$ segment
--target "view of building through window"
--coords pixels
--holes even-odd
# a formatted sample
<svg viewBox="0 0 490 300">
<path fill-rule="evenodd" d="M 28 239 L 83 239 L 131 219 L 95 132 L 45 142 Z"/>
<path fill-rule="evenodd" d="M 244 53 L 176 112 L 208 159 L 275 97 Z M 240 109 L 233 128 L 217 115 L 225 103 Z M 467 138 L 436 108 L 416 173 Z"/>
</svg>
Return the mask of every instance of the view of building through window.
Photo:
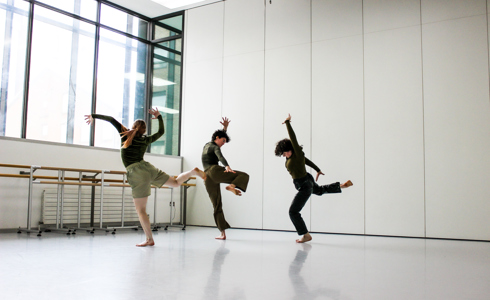
<svg viewBox="0 0 490 300">
<path fill-rule="evenodd" d="M 147 112 L 150 106 L 158 107 L 164 118 L 166 134 L 152 145 L 149 152 L 170 155 L 179 155 L 180 137 L 181 68 L 183 28 L 183 13 L 152 20 L 129 11 L 124 11 L 103 0 L 43 0 L 35 1 L 13 0 L 0 0 L 0 37 L 1 81 L 0 116 L 0 136 L 5 136 L 54 142 L 120 149 L 120 139 L 113 126 L 106 122 L 96 122 L 94 133 L 84 120 L 84 115 L 93 112 L 112 116 L 128 128 L 137 119 L 144 119 L 149 123 L 148 134 L 158 131 L 158 123 L 152 120 Z M 154 54 L 149 61 L 149 53 Z"/>
</svg>

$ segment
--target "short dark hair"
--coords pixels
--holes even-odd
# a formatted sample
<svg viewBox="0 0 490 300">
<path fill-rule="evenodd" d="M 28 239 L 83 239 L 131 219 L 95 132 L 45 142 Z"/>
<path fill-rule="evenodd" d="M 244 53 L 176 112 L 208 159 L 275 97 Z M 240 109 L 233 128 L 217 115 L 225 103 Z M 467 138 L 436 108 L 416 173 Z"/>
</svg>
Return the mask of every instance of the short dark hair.
<svg viewBox="0 0 490 300">
<path fill-rule="evenodd" d="M 222 130 L 217 130 L 213 133 L 212 137 L 212 141 L 215 141 L 216 139 L 216 137 L 221 138 L 226 138 L 226 143 L 230 142 L 230 139 L 226 131 Z"/>
<path fill-rule="evenodd" d="M 292 143 L 290 139 L 286 138 L 285 139 L 278 141 L 276 145 L 275 151 L 275 155 L 280 157 L 285 152 L 292 151 L 294 154 L 294 151 Z"/>
</svg>

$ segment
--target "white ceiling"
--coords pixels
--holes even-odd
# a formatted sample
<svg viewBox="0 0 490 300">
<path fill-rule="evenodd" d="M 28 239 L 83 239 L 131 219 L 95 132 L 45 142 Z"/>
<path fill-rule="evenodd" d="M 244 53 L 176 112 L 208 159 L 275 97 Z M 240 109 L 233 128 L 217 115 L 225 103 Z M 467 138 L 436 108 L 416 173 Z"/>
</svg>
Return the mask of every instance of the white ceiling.
<svg viewBox="0 0 490 300">
<path fill-rule="evenodd" d="M 126 8 L 133 11 L 150 18 L 153 18 L 168 14 L 173 12 L 185 10 L 196 7 L 206 5 L 212 3 L 224 1 L 225 0 L 207 0 L 199 2 L 198 3 L 185 6 L 174 9 L 169 9 L 153 1 L 149 0 L 108 0 L 111 2 L 118 5 Z"/>
</svg>

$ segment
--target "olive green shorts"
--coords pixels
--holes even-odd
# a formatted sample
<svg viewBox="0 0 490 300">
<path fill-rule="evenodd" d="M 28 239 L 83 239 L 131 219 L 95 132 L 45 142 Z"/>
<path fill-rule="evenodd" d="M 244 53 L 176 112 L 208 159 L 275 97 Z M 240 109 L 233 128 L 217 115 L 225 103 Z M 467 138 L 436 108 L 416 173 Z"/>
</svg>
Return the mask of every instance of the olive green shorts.
<svg viewBox="0 0 490 300">
<path fill-rule="evenodd" d="M 166 183 L 170 176 L 164 172 L 158 169 L 148 162 L 144 161 L 139 161 L 141 162 L 131 164 L 127 168 L 127 176 L 128 182 L 132 189 L 132 194 L 133 198 L 140 198 L 147 197 L 151 195 L 151 185 L 159 187 Z"/>
</svg>

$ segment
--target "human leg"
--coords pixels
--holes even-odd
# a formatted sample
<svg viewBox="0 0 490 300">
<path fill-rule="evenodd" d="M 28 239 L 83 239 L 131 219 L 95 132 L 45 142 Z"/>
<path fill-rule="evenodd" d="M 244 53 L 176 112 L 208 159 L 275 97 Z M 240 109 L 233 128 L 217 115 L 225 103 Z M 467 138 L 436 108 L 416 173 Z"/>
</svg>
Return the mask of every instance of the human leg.
<svg viewBox="0 0 490 300">
<path fill-rule="evenodd" d="M 170 176 L 164 184 L 165 186 L 174 187 L 178 187 L 182 185 L 185 182 L 192 176 L 198 176 L 204 180 L 206 180 L 206 175 L 203 171 L 196 167 L 196 168 L 193 169 L 189 171 L 182 173 L 175 178 L 171 177 Z"/>
<path fill-rule="evenodd" d="M 141 198 L 135 198 L 133 199 L 135 206 L 140 222 L 141 225 L 145 233 L 146 237 L 146 241 L 142 243 L 135 245 L 141 247 L 149 246 L 153 246 L 154 245 L 154 241 L 152 235 L 150 221 L 148 216 L 146 212 L 146 206 L 148 198 L 149 197 L 145 197 Z"/>
<path fill-rule="evenodd" d="M 302 217 L 300 212 L 310 197 L 312 193 L 312 184 L 309 179 L 304 179 L 295 180 L 295 185 L 298 191 L 293 200 L 289 209 L 289 215 L 291 220 L 297 231 L 298 235 L 303 235 L 303 237 L 295 241 L 302 243 L 308 241 L 312 239 L 309 233 L 306 225 Z"/>
<path fill-rule="evenodd" d="M 340 185 L 340 188 L 347 188 L 353 185 L 354 184 L 350 181 L 352 180 L 349 180 L 344 183 Z"/>
<path fill-rule="evenodd" d="M 217 226 L 221 233 L 221 235 L 216 239 L 226 239 L 225 230 L 231 227 L 230 226 L 224 217 L 224 213 L 222 207 L 222 201 L 220 189 L 220 184 L 212 180 L 209 176 L 205 182 L 205 186 L 211 201 L 213 205 L 214 210 L 213 215 Z"/>
<path fill-rule="evenodd" d="M 249 179 L 249 175 L 247 173 L 235 170 L 235 173 L 229 172 L 224 172 L 225 168 L 219 166 L 215 166 L 210 169 L 208 173 L 213 179 L 213 181 L 220 183 L 225 183 L 230 184 L 225 188 L 236 195 L 241 196 L 241 191 L 245 192 L 247 188 Z"/>
</svg>

